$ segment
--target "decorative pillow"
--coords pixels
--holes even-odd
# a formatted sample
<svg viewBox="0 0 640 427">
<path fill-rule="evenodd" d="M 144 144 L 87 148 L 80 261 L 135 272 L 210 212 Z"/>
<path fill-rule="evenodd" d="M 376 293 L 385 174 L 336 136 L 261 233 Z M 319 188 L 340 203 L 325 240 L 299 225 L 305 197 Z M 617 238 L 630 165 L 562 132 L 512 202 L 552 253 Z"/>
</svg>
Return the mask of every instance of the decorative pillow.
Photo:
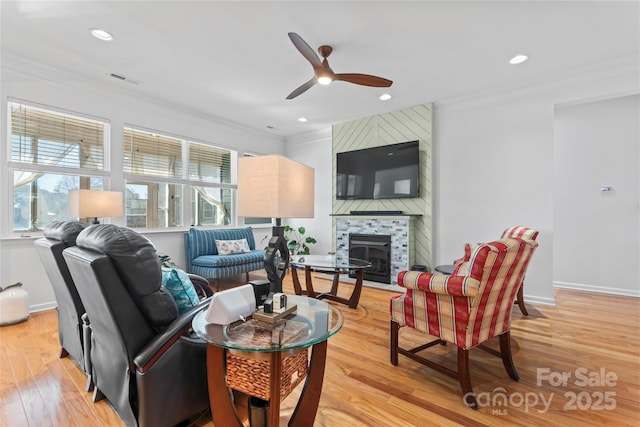
<svg viewBox="0 0 640 427">
<path fill-rule="evenodd" d="M 199 303 L 199 299 L 194 286 L 186 272 L 175 268 L 166 268 L 162 267 L 162 287 L 171 294 L 175 301 L 178 308 L 178 313 L 184 313 Z"/>
<path fill-rule="evenodd" d="M 251 252 L 246 238 L 238 240 L 215 240 L 216 248 L 219 255 L 226 255 L 242 253 L 247 253 Z"/>
</svg>

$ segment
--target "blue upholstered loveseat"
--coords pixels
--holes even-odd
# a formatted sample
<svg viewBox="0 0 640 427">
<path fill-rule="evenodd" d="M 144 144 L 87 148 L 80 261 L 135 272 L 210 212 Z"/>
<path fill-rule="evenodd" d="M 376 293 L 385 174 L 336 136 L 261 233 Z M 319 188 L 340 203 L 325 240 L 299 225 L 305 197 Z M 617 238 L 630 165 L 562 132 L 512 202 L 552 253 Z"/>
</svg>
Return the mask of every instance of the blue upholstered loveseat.
<svg viewBox="0 0 640 427">
<path fill-rule="evenodd" d="M 187 272 L 215 280 L 226 277 L 263 269 L 265 250 L 256 249 L 254 235 L 251 227 L 231 229 L 200 229 L 192 228 L 184 234 L 186 266 Z M 228 241 L 246 239 L 250 251 L 246 253 L 238 253 L 227 255 L 220 255 L 217 250 L 215 240 Z"/>
</svg>

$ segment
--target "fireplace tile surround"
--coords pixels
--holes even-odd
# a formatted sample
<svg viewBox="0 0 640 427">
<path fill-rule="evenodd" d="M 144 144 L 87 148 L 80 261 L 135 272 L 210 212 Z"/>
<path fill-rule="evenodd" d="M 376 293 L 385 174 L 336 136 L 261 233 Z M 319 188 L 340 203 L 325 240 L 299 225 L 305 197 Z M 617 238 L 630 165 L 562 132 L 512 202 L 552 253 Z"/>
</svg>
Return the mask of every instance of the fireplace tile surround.
<svg viewBox="0 0 640 427">
<path fill-rule="evenodd" d="M 337 256 L 348 257 L 349 249 L 349 234 L 364 234 L 387 235 L 391 236 L 391 285 L 397 285 L 397 276 L 400 271 L 409 269 L 414 263 L 415 258 L 413 238 L 413 221 L 415 216 L 406 215 L 373 217 L 359 217 L 347 215 L 345 216 L 335 216 L 336 226 L 336 234 L 335 251 Z"/>
</svg>

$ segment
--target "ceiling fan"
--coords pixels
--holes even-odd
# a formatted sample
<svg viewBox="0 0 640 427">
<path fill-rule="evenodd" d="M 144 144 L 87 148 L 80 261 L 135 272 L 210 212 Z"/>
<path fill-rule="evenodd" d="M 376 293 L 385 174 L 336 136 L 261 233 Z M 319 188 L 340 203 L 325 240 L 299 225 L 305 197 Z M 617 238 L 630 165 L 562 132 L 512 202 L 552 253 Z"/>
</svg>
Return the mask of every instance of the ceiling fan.
<svg viewBox="0 0 640 427">
<path fill-rule="evenodd" d="M 306 91 L 317 83 L 327 85 L 336 80 L 367 86 L 376 87 L 390 87 L 393 82 L 387 79 L 367 74 L 351 73 L 334 73 L 330 67 L 327 58 L 333 50 L 331 46 L 325 45 L 319 46 L 318 51 L 323 58 L 321 61 L 312 48 L 296 33 L 290 32 L 288 35 L 294 45 L 300 52 L 311 64 L 314 70 L 314 77 L 293 91 L 286 99 L 293 99 Z"/>
</svg>

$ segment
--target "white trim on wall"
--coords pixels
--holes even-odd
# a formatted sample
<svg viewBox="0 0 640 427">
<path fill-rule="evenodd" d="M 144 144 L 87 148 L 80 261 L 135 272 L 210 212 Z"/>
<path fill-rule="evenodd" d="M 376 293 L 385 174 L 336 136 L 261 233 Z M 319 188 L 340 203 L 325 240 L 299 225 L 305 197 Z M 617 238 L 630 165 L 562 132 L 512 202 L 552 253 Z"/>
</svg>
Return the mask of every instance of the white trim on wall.
<svg viewBox="0 0 640 427">
<path fill-rule="evenodd" d="M 611 286 L 595 286 L 582 284 L 578 283 L 558 282 L 553 283 L 554 288 L 560 288 L 569 289 L 592 292 L 597 293 L 603 293 L 615 295 L 636 297 L 640 297 L 640 291 L 618 288 Z"/>
</svg>

